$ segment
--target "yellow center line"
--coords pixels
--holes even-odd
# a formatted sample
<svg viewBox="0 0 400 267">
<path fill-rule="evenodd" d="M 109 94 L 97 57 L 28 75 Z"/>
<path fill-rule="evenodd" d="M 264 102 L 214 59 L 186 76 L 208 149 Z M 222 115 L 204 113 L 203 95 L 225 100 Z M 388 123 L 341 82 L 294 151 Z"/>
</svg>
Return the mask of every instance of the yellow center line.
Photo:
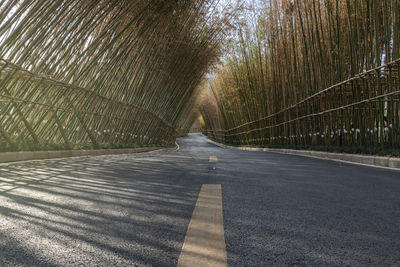
<svg viewBox="0 0 400 267">
<path fill-rule="evenodd" d="M 218 162 L 218 160 L 217 156 L 209 156 L 209 162 L 213 162 L 214 163 Z"/>
<path fill-rule="evenodd" d="M 208 266 L 223 267 L 227 266 L 227 260 L 223 221 L 221 184 L 203 184 L 194 210 L 191 218 L 177 266 L 181 267 Z"/>
</svg>

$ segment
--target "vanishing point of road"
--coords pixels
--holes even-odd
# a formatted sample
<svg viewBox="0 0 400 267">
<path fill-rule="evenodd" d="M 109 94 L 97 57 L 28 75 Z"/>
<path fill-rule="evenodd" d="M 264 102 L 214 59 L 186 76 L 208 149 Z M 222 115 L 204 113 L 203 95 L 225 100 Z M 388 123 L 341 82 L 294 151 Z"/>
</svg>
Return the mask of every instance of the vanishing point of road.
<svg viewBox="0 0 400 267">
<path fill-rule="evenodd" d="M 183 261 L 203 257 L 230 266 L 400 266 L 400 172 L 392 170 L 276 153 L 239 151 L 221 148 L 210 144 L 198 133 L 179 140 L 180 150 L 170 149 L 138 154 L 72 158 L 0 164 L 0 266 L 168 266 L 185 265 Z M 216 225 L 207 228 L 209 220 Z"/>
</svg>

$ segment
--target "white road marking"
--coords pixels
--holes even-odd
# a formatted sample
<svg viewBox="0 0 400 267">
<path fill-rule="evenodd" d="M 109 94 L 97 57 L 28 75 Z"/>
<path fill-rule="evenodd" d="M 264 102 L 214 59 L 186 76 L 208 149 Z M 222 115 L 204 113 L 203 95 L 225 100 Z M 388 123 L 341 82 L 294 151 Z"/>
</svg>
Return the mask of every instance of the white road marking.
<svg viewBox="0 0 400 267">
<path fill-rule="evenodd" d="M 194 210 L 191 218 L 177 266 L 181 267 L 208 266 L 223 267 L 227 266 L 226 243 L 225 245 L 222 207 L 222 199 L 221 184 L 203 184 Z"/>
</svg>

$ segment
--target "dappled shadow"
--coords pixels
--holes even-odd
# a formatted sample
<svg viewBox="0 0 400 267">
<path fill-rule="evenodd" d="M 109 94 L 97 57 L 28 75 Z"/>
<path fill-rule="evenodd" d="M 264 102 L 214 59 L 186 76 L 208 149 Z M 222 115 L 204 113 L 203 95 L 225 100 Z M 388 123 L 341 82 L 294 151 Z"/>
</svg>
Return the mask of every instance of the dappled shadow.
<svg viewBox="0 0 400 267">
<path fill-rule="evenodd" d="M 222 184 L 222 189 L 225 235 L 229 264 L 235 266 L 285 266 L 289 265 L 310 266 L 341 266 L 400 265 L 400 234 L 398 226 L 400 215 L 400 181 L 398 172 L 297 156 L 221 149 L 205 143 L 203 138 L 190 135 L 179 151 L 157 152 L 147 154 L 89 157 L 7 164 L 0 164 L 0 265 L 52 266 L 56 265 L 147 266 L 175 266 L 201 185 L 206 184 Z M 208 245 L 201 232 L 197 245 Z M 218 163 L 209 163 L 209 155 L 218 156 Z M 198 220 L 207 220 L 200 216 Z"/>
<path fill-rule="evenodd" d="M 112 265 L 127 266 L 135 265 L 172 266 L 176 264 L 188 225 L 201 185 L 211 181 L 208 169 L 208 162 L 204 159 L 194 159 L 178 152 L 168 153 L 88 157 L 7 164 L 0 165 L 0 226 L 2 237 L 0 256 L 0 265 L 97 265 L 108 266 Z"/>
</svg>

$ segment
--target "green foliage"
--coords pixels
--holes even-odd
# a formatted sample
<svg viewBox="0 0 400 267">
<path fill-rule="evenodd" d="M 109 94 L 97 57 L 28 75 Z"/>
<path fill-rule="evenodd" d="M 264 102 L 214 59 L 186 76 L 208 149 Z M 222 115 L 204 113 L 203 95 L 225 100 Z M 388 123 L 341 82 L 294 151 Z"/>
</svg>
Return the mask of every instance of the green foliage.
<svg viewBox="0 0 400 267">
<path fill-rule="evenodd" d="M 210 89 L 214 93 L 208 95 L 209 99 L 203 102 L 201 110 L 208 133 L 223 142 L 245 145 L 294 145 L 299 143 L 309 146 L 326 144 L 333 147 L 348 147 L 357 151 L 353 146 L 361 143 L 363 147 L 376 147 L 375 152 L 383 151 L 382 147 L 397 147 L 400 143 L 399 80 L 399 34 L 400 30 L 398 1 L 375 0 L 371 1 L 331 0 L 305 1 L 301 0 L 279 1 L 260 1 L 265 4 L 265 11 L 258 16 L 253 16 L 248 25 L 238 30 L 237 37 L 238 41 L 232 49 L 232 53 L 210 82 Z M 327 88 L 331 88 L 329 92 L 317 94 Z M 383 61 L 387 65 L 376 69 Z M 357 80 L 347 80 L 357 75 Z M 341 135 L 343 130 L 350 134 Z M 358 100 L 365 103 L 356 104 Z M 371 72 L 364 72 L 371 69 L 375 69 Z M 384 95 L 391 92 L 390 96 Z"/>
<path fill-rule="evenodd" d="M 211 65 L 215 63 L 220 53 L 220 42 L 225 33 L 222 19 L 213 12 L 214 3 L 207 1 L 185 1 L 141 0 L 135 1 L 115 0 L 93 1 L 71 0 L 26 0 L 20 1 L 6 0 L 0 2 L 0 142 L 8 144 L 1 148 L 31 150 L 73 148 L 143 146 L 160 144 L 167 145 L 173 144 L 179 130 L 189 123 L 187 118 L 192 112 L 196 89 Z"/>
</svg>

